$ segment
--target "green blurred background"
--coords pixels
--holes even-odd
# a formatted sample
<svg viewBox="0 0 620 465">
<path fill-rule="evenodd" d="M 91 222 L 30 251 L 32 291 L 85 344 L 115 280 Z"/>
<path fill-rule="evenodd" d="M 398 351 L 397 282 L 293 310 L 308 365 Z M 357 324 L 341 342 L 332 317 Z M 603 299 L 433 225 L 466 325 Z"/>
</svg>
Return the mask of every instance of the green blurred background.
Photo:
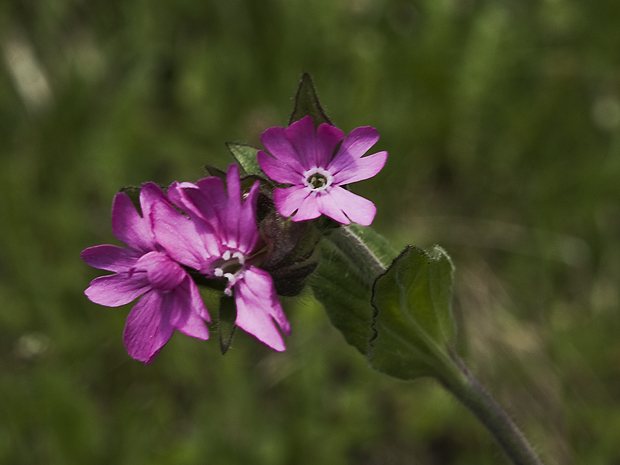
<svg viewBox="0 0 620 465">
<path fill-rule="evenodd" d="M 122 186 L 199 179 L 206 163 L 225 168 L 231 161 L 223 142 L 237 140 L 258 144 L 264 128 L 286 124 L 300 74 L 310 72 L 331 119 L 346 132 L 362 124 L 377 127 L 382 136 L 375 148 L 391 153 L 385 169 L 376 177 L 352 188 L 377 203 L 376 229 L 400 246 L 442 244 L 456 263 L 455 312 L 460 323 L 459 346 L 468 363 L 514 417 L 549 464 L 620 464 L 620 4 L 615 0 L 174 0 L 7 0 L 0 7 L 0 464 L 425 464 L 506 464 L 492 439 L 471 414 L 429 380 L 403 383 L 370 370 L 361 356 L 332 327 L 310 294 L 284 302 L 294 330 L 285 353 L 275 353 L 245 334 L 238 334 L 229 353 L 221 357 L 216 339 L 204 342 L 176 335 L 149 368 L 127 357 L 121 337 L 128 308 L 112 309 L 91 304 L 82 292 L 99 272 L 83 264 L 78 253 L 88 246 L 111 242 L 110 208 L 113 196 Z"/>
</svg>

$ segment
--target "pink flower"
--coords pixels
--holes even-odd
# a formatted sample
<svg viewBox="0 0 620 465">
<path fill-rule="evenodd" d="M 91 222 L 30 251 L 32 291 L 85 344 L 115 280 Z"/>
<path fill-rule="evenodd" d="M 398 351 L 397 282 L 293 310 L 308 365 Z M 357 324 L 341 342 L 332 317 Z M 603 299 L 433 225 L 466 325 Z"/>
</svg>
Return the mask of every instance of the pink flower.
<svg viewBox="0 0 620 465">
<path fill-rule="evenodd" d="M 189 336 L 204 340 L 208 339 L 208 331 L 204 323 L 210 319 L 195 283 L 182 267 L 173 260 L 156 241 L 151 225 L 150 214 L 155 207 L 170 205 L 162 191 L 154 183 L 145 183 L 140 192 L 140 201 L 143 217 L 139 215 L 130 198 L 123 192 L 115 196 L 112 212 L 113 235 L 128 248 L 111 245 L 102 245 L 85 249 L 80 256 L 92 267 L 114 272 L 113 274 L 94 279 L 84 293 L 94 303 L 111 307 L 124 305 L 142 296 L 128 315 L 123 337 L 127 349 L 131 357 L 149 364 L 171 337 L 175 329 Z"/>
<path fill-rule="evenodd" d="M 345 189 L 341 186 L 372 177 L 382 169 L 387 159 L 387 152 L 383 151 L 364 157 L 363 156 L 379 139 L 379 133 L 372 127 L 361 127 L 354 129 L 347 137 L 340 129 L 328 124 L 322 124 L 315 130 L 313 120 L 309 115 L 287 127 L 272 127 L 263 132 L 261 139 L 271 156 L 263 151 L 258 151 L 258 161 L 261 168 L 270 178 L 280 183 L 291 184 L 289 188 L 275 188 L 274 199 L 277 210 L 283 216 L 288 217 L 293 214 L 292 221 L 301 221 L 314 219 L 323 214 L 343 224 L 357 223 L 361 225 L 371 225 L 377 210 L 372 202 Z M 342 140 L 340 147 L 335 149 Z"/>
<path fill-rule="evenodd" d="M 227 174 L 227 193 L 221 178 L 210 177 L 199 180 L 197 184 L 187 183 L 173 183 L 168 190 L 169 199 L 189 215 L 185 216 L 170 205 L 164 203 L 156 204 L 152 214 L 155 237 L 173 259 L 186 266 L 193 268 L 209 278 L 225 278 L 227 282 L 225 293 L 234 296 L 237 310 L 236 325 L 277 351 L 285 350 L 284 341 L 275 324 L 286 334 L 290 334 L 290 326 L 284 314 L 276 294 L 271 276 L 265 271 L 254 266 L 255 250 L 259 237 L 256 219 L 256 206 L 259 183 L 255 182 L 243 203 L 238 168 L 234 163 L 229 168 Z"/>
</svg>

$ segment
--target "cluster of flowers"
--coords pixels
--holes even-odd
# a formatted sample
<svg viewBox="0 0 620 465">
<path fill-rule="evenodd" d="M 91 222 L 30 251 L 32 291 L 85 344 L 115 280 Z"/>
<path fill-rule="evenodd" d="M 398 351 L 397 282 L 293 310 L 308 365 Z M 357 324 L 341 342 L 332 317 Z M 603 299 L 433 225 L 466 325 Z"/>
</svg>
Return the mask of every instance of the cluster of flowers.
<svg viewBox="0 0 620 465">
<path fill-rule="evenodd" d="M 209 336 L 206 324 L 210 318 L 191 273 L 198 273 L 206 278 L 223 281 L 226 295 L 233 296 L 237 311 L 235 324 L 275 350 L 281 351 L 286 348 L 280 331 L 290 335 L 290 326 L 279 302 L 271 275 L 261 267 L 261 250 L 264 246 L 257 222 L 257 200 L 261 183 L 256 180 L 247 193 L 243 192 L 238 167 L 232 164 L 226 174 L 226 181 L 216 176 L 201 179 L 197 183 L 175 182 L 164 192 L 154 183 L 143 183 L 139 197 L 141 215 L 127 194 L 120 192 L 115 196 L 112 212 L 113 235 L 127 248 L 110 245 L 95 246 L 84 250 L 81 257 L 91 266 L 114 273 L 93 280 L 85 292 L 90 300 L 101 305 L 113 307 L 124 305 L 142 296 L 128 315 L 123 339 L 130 356 L 149 364 L 172 336 L 175 329 L 189 336 L 204 340 Z M 379 139 L 378 131 L 370 127 L 359 127 L 347 135 L 335 127 L 325 123 L 315 128 L 312 118 L 307 116 L 285 128 L 275 127 L 266 130 L 260 138 L 268 152 L 258 151 L 259 166 L 270 179 L 290 187 L 274 187 L 272 195 L 277 213 L 296 222 L 316 219 L 323 214 L 340 223 L 369 225 L 377 212 L 373 203 L 344 189 L 343 185 L 370 178 L 381 170 L 387 160 L 387 151 L 362 157 Z"/>
</svg>

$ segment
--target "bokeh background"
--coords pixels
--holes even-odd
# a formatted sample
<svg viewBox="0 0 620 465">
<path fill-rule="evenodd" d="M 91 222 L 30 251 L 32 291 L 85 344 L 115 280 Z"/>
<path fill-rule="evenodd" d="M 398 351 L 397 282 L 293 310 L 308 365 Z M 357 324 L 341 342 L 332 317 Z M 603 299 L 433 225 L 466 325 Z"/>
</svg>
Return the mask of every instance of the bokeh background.
<svg viewBox="0 0 620 465">
<path fill-rule="evenodd" d="M 352 187 L 379 206 L 374 227 L 397 245 L 444 245 L 457 265 L 454 309 L 460 323 L 458 348 L 474 371 L 512 414 L 548 464 L 620 464 L 620 452 L 620 6 L 618 0 L 160 0 L 8 0 L 0 3 L 0 464 L 252 464 L 506 464 L 490 436 L 467 411 L 429 379 L 405 383 L 372 371 L 356 350 L 346 344 L 309 293 L 284 303 L 293 328 L 286 353 L 275 353 L 245 334 L 237 334 L 231 350 L 222 357 L 215 338 L 205 343 L 176 334 L 150 367 L 128 358 L 121 337 L 128 308 L 113 309 L 92 305 L 82 292 L 100 272 L 85 266 L 78 254 L 88 246 L 111 242 L 110 208 L 113 196 L 122 186 L 200 179 L 205 163 L 225 168 L 231 161 L 223 142 L 238 140 L 260 145 L 259 134 L 268 127 L 287 123 L 300 73 L 310 72 L 331 119 L 345 131 L 371 124 L 382 133 L 376 149 L 390 151 L 387 167 L 376 177 Z"/>
</svg>

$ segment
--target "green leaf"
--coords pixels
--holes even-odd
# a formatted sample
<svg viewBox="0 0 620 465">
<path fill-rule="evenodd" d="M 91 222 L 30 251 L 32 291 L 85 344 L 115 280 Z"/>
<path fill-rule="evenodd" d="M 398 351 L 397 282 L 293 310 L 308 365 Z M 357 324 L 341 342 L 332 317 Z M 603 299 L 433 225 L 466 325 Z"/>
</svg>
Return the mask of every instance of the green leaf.
<svg viewBox="0 0 620 465">
<path fill-rule="evenodd" d="M 301 119 L 306 116 L 311 116 L 316 127 L 323 123 L 333 124 L 327 116 L 320 103 L 311 77 L 308 73 L 304 73 L 301 79 L 295 98 L 294 108 L 289 121 L 289 125 Z"/>
<path fill-rule="evenodd" d="M 226 171 L 224 171 L 214 166 L 210 165 L 207 165 L 204 167 L 207 172 L 209 176 L 217 177 L 223 180 L 224 181 L 226 181 L 227 174 Z"/>
<path fill-rule="evenodd" d="M 220 299 L 218 329 L 221 353 L 224 354 L 229 350 L 236 327 L 235 323 L 237 312 L 234 297 L 223 294 Z"/>
<path fill-rule="evenodd" d="M 235 159 L 241 166 L 248 175 L 253 175 L 264 176 L 264 175 L 257 161 L 257 153 L 259 149 L 245 144 L 232 142 L 228 142 L 225 144 Z"/>
<path fill-rule="evenodd" d="M 343 335 L 348 343 L 354 346 L 363 354 L 367 353 L 368 343 L 373 333 L 371 328 L 373 309 L 370 302 L 372 294 L 371 289 L 366 280 L 355 267 L 350 259 L 331 241 L 323 239 L 320 244 L 322 258 L 318 267 L 311 279 L 311 286 L 315 297 L 324 307 L 331 322 Z"/>
<path fill-rule="evenodd" d="M 455 327 L 451 307 L 453 265 L 447 253 L 437 245 L 429 252 L 409 246 L 394 261 L 388 271 L 377 280 L 373 290 L 372 303 L 376 310 L 374 325 L 376 337 L 371 343 L 369 358 L 372 367 L 393 376 L 403 379 L 411 379 L 421 376 L 435 376 L 445 380 L 454 368 L 448 352 L 454 337 Z"/>
<path fill-rule="evenodd" d="M 372 286 L 376 278 L 385 271 L 385 265 L 389 263 L 396 254 L 384 238 L 370 228 L 357 226 L 343 226 L 331 231 L 321 239 L 319 246 L 321 257 L 318 267 L 311 279 L 311 286 L 316 299 L 322 303 L 331 322 L 343 335 L 348 343 L 357 348 L 361 353 L 366 354 L 368 350 L 368 343 L 374 335 L 372 324 L 374 309 L 371 304 Z"/>
<path fill-rule="evenodd" d="M 129 197 L 132 202 L 138 213 L 142 216 L 142 212 L 140 202 L 140 195 L 141 187 L 133 186 L 125 186 L 119 191 L 125 193 Z"/>
</svg>

